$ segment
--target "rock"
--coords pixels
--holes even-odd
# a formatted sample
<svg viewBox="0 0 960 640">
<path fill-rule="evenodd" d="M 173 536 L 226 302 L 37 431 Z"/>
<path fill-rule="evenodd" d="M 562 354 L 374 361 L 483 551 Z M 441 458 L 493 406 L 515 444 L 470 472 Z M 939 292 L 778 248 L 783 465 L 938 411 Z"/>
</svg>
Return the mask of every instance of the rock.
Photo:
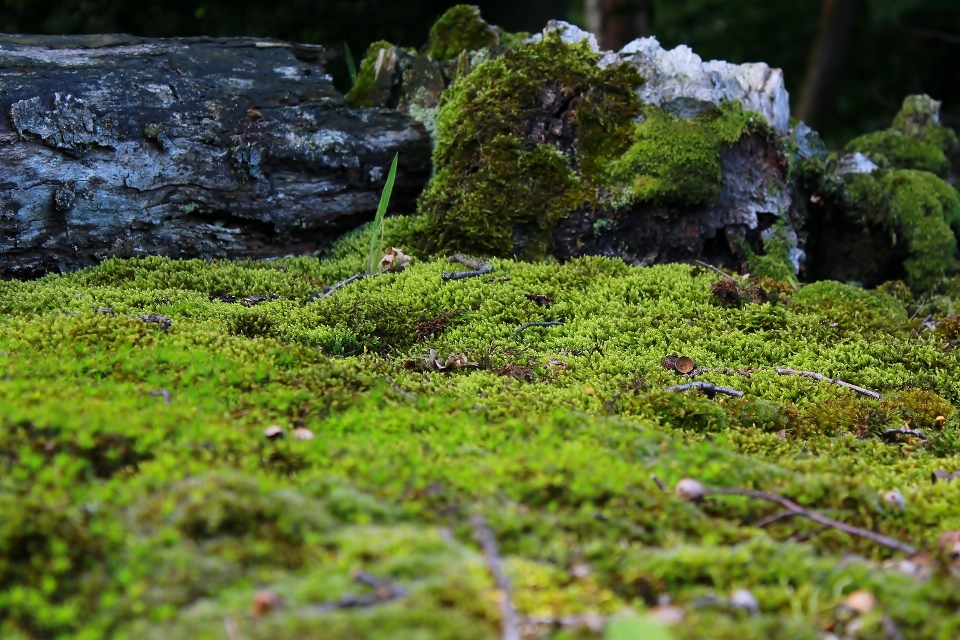
<svg viewBox="0 0 960 640">
<path fill-rule="evenodd" d="M 646 80 L 640 91 L 640 97 L 647 104 L 655 105 L 682 117 L 694 117 L 713 106 L 728 101 L 738 101 L 745 109 L 763 115 L 769 125 L 782 135 L 789 131 L 789 98 L 781 69 L 771 69 L 766 63 L 747 63 L 738 65 L 716 60 L 705 62 L 686 45 L 681 45 L 671 50 L 665 50 L 654 36 L 629 42 L 619 53 L 620 58 L 633 66 Z"/>
<path fill-rule="evenodd" d="M 834 173 L 840 175 L 855 173 L 870 174 L 879 167 L 866 156 L 859 152 L 854 152 L 840 157 L 837 161 Z"/>
</svg>

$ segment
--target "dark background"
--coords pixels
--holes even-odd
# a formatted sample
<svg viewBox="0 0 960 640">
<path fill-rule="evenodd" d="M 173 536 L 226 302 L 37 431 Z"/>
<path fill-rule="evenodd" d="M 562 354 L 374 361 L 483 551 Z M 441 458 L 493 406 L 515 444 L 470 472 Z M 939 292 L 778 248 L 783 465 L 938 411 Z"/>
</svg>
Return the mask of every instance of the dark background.
<svg viewBox="0 0 960 640">
<path fill-rule="evenodd" d="M 667 48 L 686 43 L 705 59 L 718 58 L 733 62 L 762 61 L 784 69 L 795 109 L 825 13 L 831 2 L 849 5 L 855 16 L 841 38 L 846 54 L 828 60 L 829 67 L 838 71 L 833 89 L 827 94 L 818 126 L 830 144 L 838 145 L 857 134 L 887 126 L 906 94 L 925 92 L 944 102 L 944 122 L 960 127 L 960 0 L 592 0 L 646 13 L 643 31 L 653 32 Z M 455 2 L 434 0 L 3 0 L 0 9 L 0 30 L 10 33 L 44 33 L 48 34 L 122 32 L 146 36 L 203 35 L 251 35 L 325 44 L 334 50 L 330 67 L 341 90 L 349 84 L 342 52 L 346 42 L 358 59 L 372 40 L 385 39 L 402 46 L 422 46 L 433 20 Z M 477 2 L 487 20 L 513 31 L 538 31 L 550 17 L 556 17 L 582 23 L 587 19 L 583 0 L 488 0 Z"/>
</svg>

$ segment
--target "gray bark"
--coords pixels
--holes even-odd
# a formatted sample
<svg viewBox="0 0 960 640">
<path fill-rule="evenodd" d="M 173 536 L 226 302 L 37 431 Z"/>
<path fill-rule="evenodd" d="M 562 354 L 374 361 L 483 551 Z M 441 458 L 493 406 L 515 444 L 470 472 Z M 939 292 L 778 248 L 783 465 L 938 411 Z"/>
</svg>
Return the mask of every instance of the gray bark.
<svg viewBox="0 0 960 640">
<path fill-rule="evenodd" d="M 430 173 L 430 140 L 422 126 L 401 113 L 386 109 L 349 109 L 324 70 L 323 48 L 247 38 L 144 39 L 127 36 L 1 36 L 0 42 L 0 277 L 30 277 L 94 264 L 110 256 L 164 255 L 174 257 L 260 258 L 318 251 L 343 231 L 373 217 L 393 154 L 400 153 L 400 164 L 391 208 L 410 212 Z"/>
</svg>

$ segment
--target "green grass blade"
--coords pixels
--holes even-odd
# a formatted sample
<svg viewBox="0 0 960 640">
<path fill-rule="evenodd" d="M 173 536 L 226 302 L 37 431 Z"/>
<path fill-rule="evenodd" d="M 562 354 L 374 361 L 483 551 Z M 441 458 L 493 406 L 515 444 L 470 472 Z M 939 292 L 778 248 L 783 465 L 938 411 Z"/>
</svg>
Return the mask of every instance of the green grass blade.
<svg viewBox="0 0 960 640">
<path fill-rule="evenodd" d="M 373 262 L 378 242 L 382 243 L 383 230 L 384 224 L 384 218 L 391 196 L 395 180 L 398 163 L 398 158 L 399 154 L 396 154 L 389 172 L 381 197 L 374 222 L 368 253 L 366 273 L 369 275 L 373 273 Z"/>
<path fill-rule="evenodd" d="M 348 44 L 344 41 L 345 58 L 351 81 L 351 87 L 355 86 L 357 79 L 357 72 L 354 58 Z"/>
</svg>

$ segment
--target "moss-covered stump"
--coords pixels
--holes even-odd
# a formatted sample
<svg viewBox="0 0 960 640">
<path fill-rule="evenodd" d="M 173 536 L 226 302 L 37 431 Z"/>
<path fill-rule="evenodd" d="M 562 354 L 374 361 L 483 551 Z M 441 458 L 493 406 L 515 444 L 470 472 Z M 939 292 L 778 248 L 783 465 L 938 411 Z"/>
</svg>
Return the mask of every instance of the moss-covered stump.
<svg viewBox="0 0 960 640">
<path fill-rule="evenodd" d="M 831 278 L 874 286 L 884 281 L 896 279 L 905 280 L 917 294 L 928 295 L 949 286 L 948 280 L 958 272 L 958 238 L 960 234 L 960 195 L 950 182 L 954 180 L 950 162 L 960 154 L 955 132 L 939 123 L 939 103 L 924 95 L 907 97 L 891 128 L 857 138 L 847 145 L 846 151 L 856 156 L 828 157 L 825 150 L 809 153 L 797 163 L 811 192 L 810 276 L 816 278 Z"/>
<path fill-rule="evenodd" d="M 356 271 L 370 237 L 367 229 L 344 239 L 328 258 L 248 262 L 114 260 L 74 274 L 0 285 L 0 636 L 16 640 L 58 638 L 498 638 L 500 594 L 471 531 L 471 516 L 482 515 L 498 540 L 518 617 L 532 638 L 588 638 L 625 610 L 678 619 L 670 634 L 683 638 L 880 638 L 892 627 L 911 640 L 954 637 L 960 629 L 960 585 L 936 540 L 960 526 L 955 482 L 930 480 L 933 470 L 960 471 L 960 354 L 955 319 L 926 332 L 902 289 L 887 287 L 896 297 L 827 281 L 799 289 L 772 280 L 735 282 L 685 264 L 638 268 L 604 257 L 574 259 L 562 265 L 495 260 L 489 276 L 443 281 L 447 260 L 423 259 L 401 273 L 360 280 L 319 301 L 312 293 Z M 688 501 L 673 489 L 686 476 L 708 487 L 761 490 L 781 495 L 834 520 L 900 540 L 920 550 L 912 559 L 871 541 L 797 517 L 774 519 L 776 505 L 728 495 Z M 666 390 L 689 380 L 660 364 L 671 353 L 695 359 L 698 381 L 743 391 L 743 398 Z M 422 234 L 423 218 L 388 220 L 387 243 Z M 777 373 L 776 366 L 819 373 L 881 394 L 880 401 L 825 380 Z M 871 610 L 844 605 L 853 591 L 868 591 L 877 601 Z M 729 598 L 745 588 L 757 607 L 729 607 Z M 563 322 L 524 329 L 527 322 Z"/>
<path fill-rule="evenodd" d="M 758 87 L 740 95 L 712 85 L 710 78 L 739 73 L 739 66 L 704 62 L 686 50 L 664 51 L 653 38 L 640 41 L 618 53 L 600 51 L 591 35 L 564 23 L 553 23 L 531 39 L 505 33 L 483 21 L 475 7 L 460 5 L 441 17 L 420 53 L 379 42 L 371 45 L 349 99 L 353 105 L 392 106 L 424 122 L 435 143 L 434 176 L 418 207 L 428 222 L 421 249 L 468 250 L 496 256 L 541 257 L 549 254 L 564 260 L 583 255 L 614 255 L 635 264 L 702 258 L 733 267 L 745 267 L 751 256 L 763 254 L 777 222 L 788 231 L 781 239 L 793 250 L 778 271 L 796 271 L 800 256 L 791 201 L 779 139 L 785 90 L 770 98 Z M 683 58 L 691 75 L 684 83 L 662 71 Z M 739 99 L 762 114 L 742 110 Z M 783 87 L 769 78 L 763 87 Z"/>
</svg>

